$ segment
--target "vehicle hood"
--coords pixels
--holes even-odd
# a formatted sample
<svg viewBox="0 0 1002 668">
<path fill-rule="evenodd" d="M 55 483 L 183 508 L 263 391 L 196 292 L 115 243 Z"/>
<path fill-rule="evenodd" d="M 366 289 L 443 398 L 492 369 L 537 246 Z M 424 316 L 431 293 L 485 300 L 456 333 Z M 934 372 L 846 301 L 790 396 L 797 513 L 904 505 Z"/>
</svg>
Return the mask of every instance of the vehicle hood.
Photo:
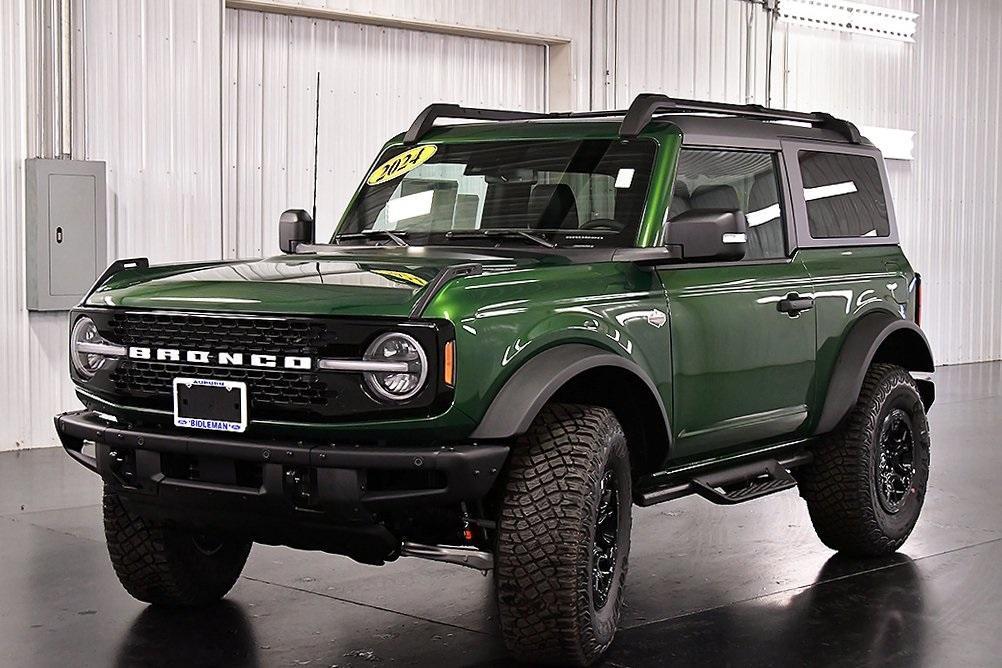
<svg viewBox="0 0 1002 668">
<path fill-rule="evenodd" d="M 532 266 L 547 259 L 536 257 L 501 257 L 473 252 L 440 251 L 434 253 L 420 247 L 396 248 L 377 247 L 316 254 L 288 255 L 256 260 L 156 266 L 119 272 L 101 286 L 86 300 L 86 305 L 146 309 L 221 312 L 236 312 L 407 317 L 433 278 L 446 266 L 474 262 L 491 272 L 503 272 Z"/>
</svg>

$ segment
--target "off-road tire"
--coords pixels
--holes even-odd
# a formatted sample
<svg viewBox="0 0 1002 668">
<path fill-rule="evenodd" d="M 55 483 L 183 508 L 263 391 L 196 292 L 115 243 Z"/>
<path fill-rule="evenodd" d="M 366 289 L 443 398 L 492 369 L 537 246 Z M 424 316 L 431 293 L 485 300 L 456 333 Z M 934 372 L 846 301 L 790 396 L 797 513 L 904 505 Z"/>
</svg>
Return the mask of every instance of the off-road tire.
<svg viewBox="0 0 1002 668">
<path fill-rule="evenodd" d="M 917 520 L 924 500 L 928 480 L 930 443 L 928 423 L 921 398 L 914 380 L 905 369 L 891 364 L 875 364 L 867 371 L 858 400 L 837 429 L 816 448 L 812 464 L 796 472 L 801 494 L 806 501 L 813 524 L 820 539 L 828 547 L 853 556 L 879 556 L 893 553 L 905 542 Z M 887 510 L 878 490 L 879 442 L 882 428 L 891 411 L 902 410 L 910 421 L 914 453 L 911 483 L 898 509 L 892 513 Z"/>
<path fill-rule="evenodd" d="M 189 607 L 206 605 L 221 599 L 233 586 L 240 574 L 250 551 L 251 542 L 243 539 L 198 536 L 130 512 L 116 493 L 106 486 L 103 498 L 103 511 L 106 540 L 113 567 L 121 583 L 132 596 L 141 601 L 167 607 Z M 196 541 L 209 544 L 211 548 L 201 547 Z"/>
<path fill-rule="evenodd" d="M 632 497 L 629 458 L 624 432 L 612 412 L 601 407 L 555 404 L 544 407 L 527 434 L 515 444 L 506 477 L 498 527 L 495 578 L 501 630 L 508 649 L 516 659 L 535 664 L 590 665 L 609 647 L 617 629 L 622 608 L 629 553 Z M 614 565 L 602 604 L 592 585 L 592 564 L 602 487 L 616 492 L 606 497 L 616 499 L 615 523 L 615 557 L 604 561 Z"/>
</svg>

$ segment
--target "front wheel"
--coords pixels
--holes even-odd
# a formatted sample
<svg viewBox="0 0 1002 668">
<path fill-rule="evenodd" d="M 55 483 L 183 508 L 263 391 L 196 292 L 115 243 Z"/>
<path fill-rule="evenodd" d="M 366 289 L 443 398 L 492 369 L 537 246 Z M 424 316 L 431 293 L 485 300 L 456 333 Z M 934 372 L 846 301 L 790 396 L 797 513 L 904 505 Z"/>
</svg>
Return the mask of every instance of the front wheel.
<svg viewBox="0 0 1002 668">
<path fill-rule="evenodd" d="M 867 372 L 858 400 L 837 430 L 825 438 L 815 452 L 812 464 L 797 472 L 801 494 L 806 500 L 813 524 L 822 542 L 834 549 L 854 556 L 877 556 L 893 553 L 903 544 L 916 523 L 925 497 L 929 471 L 930 445 L 929 430 L 923 404 L 914 381 L 905 369 L 891 364 L 874 364 Z"/>
<path fill-rule="evenodd" d="M 502 634 L 509 651 L 518 659 L 536 664 L 590 665 L 609 647 L 617 629 L 622 607 L 630 544 L 632 491 L 629 458 L 624 432 L 612 412 L 600 407 L 555 404 L 544 408 L 529 431 L 514 448 L 506 482 L 499 521 L 495 581 Z"/>
<path fill-rule="evenodd" d="M 251 547 L 251 542 L 243 539 L 188 532 L 133 513 L 123 503 L 117 493 L 105 485 L 103 504 L 104 525 L 108 549 L 115 572 L 125 589 L 138 600 L 156 605 L 179 607 L 207 605 L 220 599 L 231 589 L 242 571 Z"/>
</svg>

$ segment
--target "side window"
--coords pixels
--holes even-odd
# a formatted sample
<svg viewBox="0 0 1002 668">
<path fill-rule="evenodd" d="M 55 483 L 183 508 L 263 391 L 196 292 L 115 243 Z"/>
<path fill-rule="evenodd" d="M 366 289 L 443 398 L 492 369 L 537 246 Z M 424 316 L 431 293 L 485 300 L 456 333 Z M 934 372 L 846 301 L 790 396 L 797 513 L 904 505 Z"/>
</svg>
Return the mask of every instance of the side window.
<svg viewBox="0 0 1002 668">
<path fill-rule="evenodd" d="M 672 217 L 691 209 L 722 209 L 740 210 L 745 213 L 748 225 L 748 242 L 745 260 L 773 259 L 785 257 L 785 228 L 780 200 L 775 155 L 770 153 L 735 151 L 684 149 L 680 154 L 672 200 L 669 211 L 669 224 Z"/>
<path fill-rule="evenodd" d="M 885 195 L 883 190 L 879 166 L 875 158 L 865 156 L 813 151 L 798 151 L 798 159 L 802 175 L 810 235 L 816 239 L 867 237 L 887 237 L 890 233 Z"/>
</svg>

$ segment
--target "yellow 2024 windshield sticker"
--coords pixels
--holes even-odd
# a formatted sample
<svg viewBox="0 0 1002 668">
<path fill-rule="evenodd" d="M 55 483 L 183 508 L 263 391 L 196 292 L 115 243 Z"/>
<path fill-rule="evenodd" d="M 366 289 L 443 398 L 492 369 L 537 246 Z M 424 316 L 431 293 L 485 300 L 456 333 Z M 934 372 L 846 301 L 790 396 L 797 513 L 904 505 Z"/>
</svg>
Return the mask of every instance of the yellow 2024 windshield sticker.
<svg viewBox="0 0 1002 668">
<path fill-rule="evenodd" d="M 409 149 L 393 157 L 376 167 L 365 182 L 370 186 L 375 186 L 397 178 L 413 170 L 428 161 L 437 151 L 437 145 L 424 145 Z"/>
</svg>

